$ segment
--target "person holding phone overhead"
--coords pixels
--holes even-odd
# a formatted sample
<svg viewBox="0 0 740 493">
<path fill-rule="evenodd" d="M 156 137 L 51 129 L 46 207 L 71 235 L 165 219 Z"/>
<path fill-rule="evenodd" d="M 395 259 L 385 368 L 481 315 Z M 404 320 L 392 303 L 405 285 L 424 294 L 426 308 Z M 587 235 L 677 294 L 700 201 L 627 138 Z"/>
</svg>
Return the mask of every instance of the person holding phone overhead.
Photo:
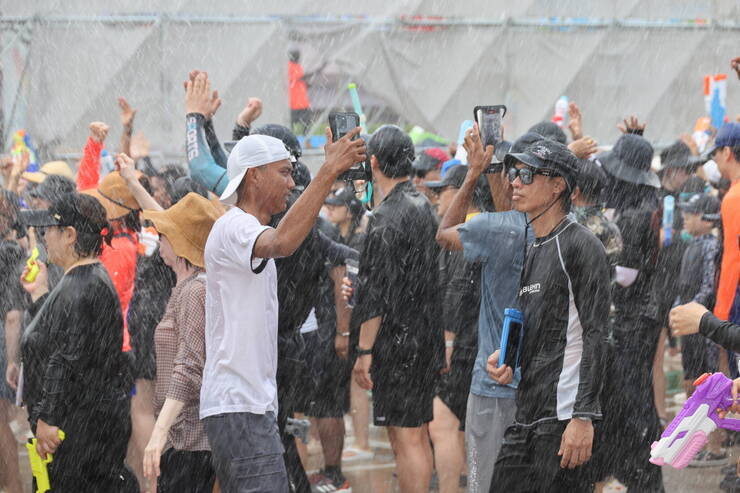
<svg viewBox="0 0 740 493">
<path fill-rule="evenodd" d="M 519 291 L 519 302 L 524 321 L 524 336 L 520 359 L 521 373 L 515 421 L 507 430 L 495 467 L 490 492 L 545 491 L 571 492 L 593 491 L 593 481 L 588 470 L 581 466 L 590 459 L 594 438 L 593 421 L 601 419 L 600 399 L 602 374 L 599 365 L 610 303 L 610 276 L 605 251 L 599 240 L 586 228 L 573 221 L 568 215 L 577 169 L 577 158 L 561 143 L 540 139 L 522 153 L 507 154 L 503 162 L 513 189 L 512 204 L 514 209 L 526 213 L 536 237 L 527 253 Z M 500 351 L 495 351 L 488 360 L 490 376 L 501 384 L 511 382 L 513 369 L 499 362 Z"/>
</svg>

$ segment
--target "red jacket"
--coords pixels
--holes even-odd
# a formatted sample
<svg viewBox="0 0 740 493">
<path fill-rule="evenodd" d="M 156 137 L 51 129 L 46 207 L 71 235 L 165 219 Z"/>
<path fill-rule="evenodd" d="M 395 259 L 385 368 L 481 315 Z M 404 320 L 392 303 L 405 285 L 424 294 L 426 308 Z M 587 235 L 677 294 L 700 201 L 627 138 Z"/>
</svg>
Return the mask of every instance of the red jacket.
<svg viewBox="0 0 740 493">
<path fill-rule="evenodd" d="M 77 190 L 80 191 L 97 188 L 100 180 L 100 162 L 101 154 L 104 144 L 95 140 L 90 136 L 83 150 L 83 156 L 78 168 L 77 177 Z"/>
</svg>

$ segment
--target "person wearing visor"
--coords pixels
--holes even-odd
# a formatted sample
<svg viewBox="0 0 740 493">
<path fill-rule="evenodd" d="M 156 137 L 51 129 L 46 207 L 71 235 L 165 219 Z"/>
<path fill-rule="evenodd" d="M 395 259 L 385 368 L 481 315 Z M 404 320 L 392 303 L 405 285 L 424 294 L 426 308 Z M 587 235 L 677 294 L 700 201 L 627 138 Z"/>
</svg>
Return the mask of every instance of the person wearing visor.
<svg viewBox="0 0 740 493">
<path fill-rule="evenodd" d="M 119 299 L 109 275 L 99 259 L 104 242 L 109 242 L 111 236 L 105 210 L 97 200 L 89 195 L 72 193 L 54 202 L 44 215 L 37 215 L 32 225 L 43 229 L 49 261 L 64 269 L 64 276 L 50 293 L 46 266 L 39 262 L 40 272 L 33 282 L 26 281 L 28 266 L 21 277 L 22 284 L 33 300 L 29 310 L 32 320 L 25 330 L 21 342 L 23 384 L 22 399 L 27 408 L 32 431 L 37 439 L 37 451 L 43 457 L 54 453 L 54 460 L 47 466 L 53 491 L 90 491 L 139 492 L 137 481 L 124 464 L 131 428 L 129 400 L 133 381 L 129 360 L 121 350 L 123 342 L 123 320 Z M 59 438 L 59 431 L 65 432 L 64 441 Z"/>
<path fill-rule="evenodd" d="M 289 484 L 277 422 L 278 298 L 277 270 L 273 259 L 292 255 L 311 231 L 324 200 L 339 175 L 365 158 L 365 145 L 362 139 L 350 140 L 361 132 L 359 127 L 335 142 L 327 128 L 326 162 L 274 229 L 268 225 L 272 218 L 286 209 L 294 185 L 290 155 L 283 142 L 271 136 L 253 135 L 242 138 L 231 151 L 227 164 L 227 182 L 220 200 L 233 207 L 216 221 L 206 243 L 204 256 L 206 271 L 206 357 L 202 380 L 200 413 L 211 448 L 214 468 L 223 491 L 288 491 Z"/>
<path fill-rule="evenodd" d="M 602 418 L 600 398 L 603 375 L 600 366 L 610 304 L 609 267 L 602 243 L 587 229 L 567 216 L 578 169 L 576 157 L 561 143 L 540 139 L 521 153 L 507 154 L 503 162 L 513 190 L 512 205 L 515 210 L 525 213 L 535 235 L 534 242 L 527 252 L 521 279 L 518 299 L 523 318 L 523 340 L 520 351 L 521 375 L 514 423 L 507 429 L 495 466 L 490 492 L 535 491 L 579 492 L 593 491 L 593 480 L 587 465 L 594 446 L 594 422 Z M 514 369 L 499 361 L 500 350 L 496 350 L 488 360 L 488 371 L 493 379 L 504 384 L 512 381 Z"/>
<path fill-rule="evenodd" d="M 612 290 L 614 308 L 613 343 L 609 348 L 610 354 L 603 369 L 609 377 L 605 381 L 602 406 L 605 411 L 605 419 L 600 431 L 602 443 L 620 443 L 625 445 L 596 451 L 594 468 L 601 482 L 612 476 L 632 490 L 650 492 L 663 491 L 662 470 L 649 464 L 650 444 L 659 437 L 662 430 L 657 410 L 653 387 L 654 360 L 659 351 L 659 340 L 662 331 L 659 316 L 659 304 L 653 291 L 659 247 L 660 202 L 658 196 L 661 180 L 651 168 L 653 149 L 649 142 L 640 135 L 626 133 L 618 139 L 612 150 L 597 156 L 611 182 L 605 191 L 606 207 L 615 209 L 615 221 L 622 235 L 623 247 L 615 268 L 615 283 Z"/>
</svg>

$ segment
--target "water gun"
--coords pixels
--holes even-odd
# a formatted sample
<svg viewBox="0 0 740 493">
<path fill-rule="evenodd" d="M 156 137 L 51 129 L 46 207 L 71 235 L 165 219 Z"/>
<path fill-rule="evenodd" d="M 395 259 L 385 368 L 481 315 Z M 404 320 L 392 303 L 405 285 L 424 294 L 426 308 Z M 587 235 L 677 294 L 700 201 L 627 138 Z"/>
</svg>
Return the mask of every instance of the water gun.
<svg viewBox="0 0 740 493">
<path fill-rule="evenodd" d="M 567 96 L 561 96 L 557 101 L 555 105 L 555 110 L 554 114 L 552 118 L 552 122 L 557 124 L 559 127 L 563 127 L 566 122 L 567 113 L 568 109 L 568 100 Z"/>
<path fill-rule="evenodd" d="M 664 233 L 664 246 L 670 246 L 672 239 L 673 227 L 675 204 L 675 198 L 671 195 L 665 195 L 663 202 L 663 209 L 662 226 Z"/>
<path fill-rule="evenodd" d="M 29 164 L 26 171 L 31 172 L 39 171 L 39 165 L 38 160 L 29 135 L 26 134 L 25 130 L 19 130 L 14 133 L 12 138 L 13 142 L 11 150 L 11 154 L 14 160 L 20 160 L 21 154 L 25 151 L 29 153 Z"/>
<path fill-rule="evenodd" d="M 45 493 L 51 489 L 50 481 L 48 473 L 47 465 L 53 461 L 53 455 L 48 453 L 46 459 L 42 459 L 38 453 L 36 448 L 37 438 L 28 439 L 26 446 L 31 467 L 31 470 L 36 482 L 36 493 Z M 65 435 L 62 430 L 58 430 L 58 435 L 61 441 L 65 439 Z"/>
<path fill-rule="evenodd" d="M 740 432 L 740 419 L 730 418 L 721 418 L 717 412 L 727 410 L 732 406 L 733 401 L 731 392 L 733 381 L 721 373 L 710 374 L 706 373 L 697 379 L 694 383 L 696 389 L 683 408 L 662 434 L 660 440 L 652 444 L 650 462 L 658 466 L 669 465 L 678 469 L 685 468 L 704 446 L 707 442 L 709 434 L 719 427 Z"/>
<path fill-rule="evenodd" d="M 724 123 L 726 115 L 727 74 L 715 74 L 714 76 L 706 75 L 704 78 L 704 96 L 706 113 L 710 116 L 712 124 L 717 129 Z"/>
<path fill-rule="evenodd" d="M 348 83 L 348 89 L 353 106 L 354 111 L 359 115 L 360 119 L 360 126 L 362 130 L 362 133 L 367 133 L 366 122 L 366 117 L 363 111 L 357 89 L 357 85 L 354 83 Z"/>
<path fill-rule="evenodd" d="M 36 278 L 40 271 L 40 268 L 37 262 L 40 253 L 38 248 L 34 247 L 32 251 L 31 255 L 26 262 L 26 264 L 29 270 L 27 275 L 25 276 L 24 281 L 30 283 L 34 282 Z"/>
</svg>

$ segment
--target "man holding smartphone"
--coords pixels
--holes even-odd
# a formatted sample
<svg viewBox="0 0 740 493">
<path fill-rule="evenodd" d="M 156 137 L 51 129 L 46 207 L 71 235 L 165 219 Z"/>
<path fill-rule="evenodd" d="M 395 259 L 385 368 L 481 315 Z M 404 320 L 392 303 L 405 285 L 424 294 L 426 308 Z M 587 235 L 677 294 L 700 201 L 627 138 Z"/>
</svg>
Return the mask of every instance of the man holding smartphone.
<svg viewBox="0 0 740 493">
<path fill-rule="evenodd" d="M 526 213 L 536 238 L 527 253 L 519 291 L 519 302 L 524 320 L 524 338 L 521 353 L 521 373 L 515 421 L 506 431 L 490 486 L 490 492 L 542 491 L 583 492 L 593 490 L 593 479 L 582 465 L 590 459 L 594 438 L 593 420 L 601 419 L 600 399 L 601 387 L 601 351 L 610 305 L 610 275 L 604 247 L 591 232 L 568 217 L 571 195 L 577 172 L 577 159 L 563 144 L 541 139 L 522 153 L 506 155 L 504 162 L 513 191 L 512 204 L 515 210 Z M 490 377 L 502 384 L 511 382 L 513 369 L 499 362 L 499 350 L 489 357 L 488 368 Z"/>
<path fill-rule="evenodd" d="M 444 367 L 444 347 L 438 284 L 438 263 L 439 249 L 434 238 L 437 226 L 433 206 L 413 185 L 409 179 L 414 157 L 414 147 L 410 138 L 399 127 L 387 125 L 377 130 L 367 144 L 374 179 L 384 198 L 371 217 L 361 255 L 357 300 L 353 315 L 361 326 L 354 375 L 360 387 L 373 390 L 374 421 L 376 426 L 386 426 L 396 460 L 400 490 L 404 493 L 428 491 L 432 472 L 432 457 L 427 424 L 432 420 L 434 391 L 440 370 Z"/>
</svg>

